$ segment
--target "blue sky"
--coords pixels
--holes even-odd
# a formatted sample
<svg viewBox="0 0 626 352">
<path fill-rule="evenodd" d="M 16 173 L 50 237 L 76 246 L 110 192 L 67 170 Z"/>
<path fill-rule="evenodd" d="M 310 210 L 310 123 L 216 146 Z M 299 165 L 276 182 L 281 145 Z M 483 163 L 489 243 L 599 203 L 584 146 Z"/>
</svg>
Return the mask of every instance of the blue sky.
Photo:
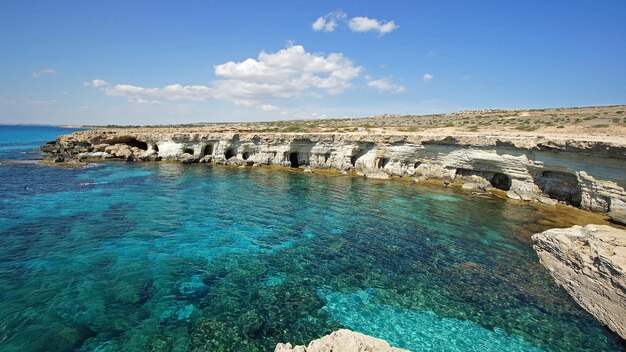
<svg viewBox="0 0 626 352">
<path fill-rule="evenodd" d="M 132 124 L 275 120 L 279 119 L 360 116 L 379 114 L 423 114 L 487 108 L 530 108 L 626 104 L 626 1 L 545 1 L 541 0 L 495 1 L 387 1 L 383 2 L 345 1 L 262 1 L 1 1 L 0 11 L 0 123 L 103 124 Z"/>
</svg>

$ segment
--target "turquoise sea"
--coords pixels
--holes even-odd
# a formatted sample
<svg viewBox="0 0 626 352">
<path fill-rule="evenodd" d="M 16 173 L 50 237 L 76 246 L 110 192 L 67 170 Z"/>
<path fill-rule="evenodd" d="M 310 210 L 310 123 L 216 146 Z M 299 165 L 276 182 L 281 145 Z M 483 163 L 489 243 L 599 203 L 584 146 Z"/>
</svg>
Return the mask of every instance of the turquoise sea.
<svg viewBox="0 0 626 352">
<path fill-rule="evenodd" d="M 306 174 L 297 171 L 182 164 L 105 162 L 74 168 L 6 161 L 37 158 L 37 146 L 70 130 L 48 127 L 0 127 L 0 351 L 272 351 L 277 342 L 304 343 L 343 327 L 389 340 L 393 345 L 416 351 L 626 351 L 618 337 L 600 325 L 553 282 L 532 251 L 529 234 L 540 229 L 541 213 L 536 209 L 499 200 L 471 198 L 458 191 L 398 181 L 374 181 L 355 177 Z"/>
</svg>

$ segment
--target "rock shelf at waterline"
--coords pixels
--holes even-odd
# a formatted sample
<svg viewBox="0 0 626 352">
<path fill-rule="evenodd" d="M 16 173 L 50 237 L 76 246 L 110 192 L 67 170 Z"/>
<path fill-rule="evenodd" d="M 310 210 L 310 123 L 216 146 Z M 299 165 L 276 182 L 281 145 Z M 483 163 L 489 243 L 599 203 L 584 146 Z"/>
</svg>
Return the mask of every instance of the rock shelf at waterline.
<svg viewBox="0 0 626 352">
<path fill-rule="evenodd" d="M 603 141 L 599 138 L 580 136 L 576 138 L 548 138 L 536 135 L 518 137 L 507 134 L 486 136 L 456 133 L 447 134 L 362 132 L 348 133 L 258 133 L 216 132 L 212 129 L 177 127 L 173 128 L 138 128 L 82 131 L 60 137 L 42 147 L 47 156 L 45 161 L 72 163 L 93 159 L 121 159 L 129 161 L 179 161 L 183 163 L 211 163 L 250 166 L 272 165 L 295 168 L 301 167 L 352 172 L 371 178 L 409 177 L 418 180 L 426 179 L 462 183 L 464 188 L 482 192 L 489 189 L 503 190 L 509 198 L 527 201 L 538 201 L 549 204 L 562 203 L 594 212 L 605 213 L 615 222 L 626 223 L 626 140 Z"/>
</svg>

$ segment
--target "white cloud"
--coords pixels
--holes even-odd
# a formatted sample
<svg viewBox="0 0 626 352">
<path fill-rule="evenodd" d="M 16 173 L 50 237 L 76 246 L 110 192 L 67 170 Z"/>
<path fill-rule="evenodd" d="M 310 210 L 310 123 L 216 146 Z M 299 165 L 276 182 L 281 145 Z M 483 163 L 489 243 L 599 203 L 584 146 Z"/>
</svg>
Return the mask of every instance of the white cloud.
<svg viewBox="0 0 626 352">
<path fill-rule="evenodd" d="M 320 31 L 333 32 L 337 26 L 339 22 L 343 21 L 348 17 L 344 12 L 340 10 L 335 11 L 331 12 L 324 16 L 318 18 L 312 25 L 312 29 L 315 31 Z"/>
<path fill-rule="evenodd" d="M 400 93 L 406 91 L 406 87 L 398 84 L 393 83 L 392 79 L 389 77 L 382 78 L 376 80 L 368 76 L 366 78 L 368 87 L 375 88 L 381 92 L 385 92 Z"/>
<path fill-rule="evenodd" d="M 88 81 L 88 85 L 91 84 L 93 87 L 98 88 L 104 87 L 109 85 L 109 83 L 103 80 L 99 79 L 95 79 L 90 82 L 90 83 Z"/>
<path fill-rule="evenodd" d="M 167 85 L 162 88 L 147 88 L 124 84 L 120 84 L 113 86 L 107 85 L 96 85 L 94 82 L 93 87 L 100 88 L 105 93 L 110 96 L 122 97 L 127 98 L 130 102 L 139 103 L 155 103 L 156 101 L 149 99 L 160 99 L 174 101 L 203 101 L 213 96 L 213 89 L 209 87 L 200 85 L 189 86 L 185 86 L 178 84 Z"/>
<path fill-rule="evenodd" d="M 423 78 L 423 81 L 427 83 L 431 81 L 435 78 L 434 75 L 433 75 L 429 73 L 425 73 L 422 78 Z"/>
<path fill-rule="evenodd" d="M 134 98 L 129 100 L 129 101 L 137 104 L 152 104 L 157 105 L 162 104 L 162 102 L 157 100 L 151 100 L 140 98 Z"/>
<path fill-rule="evenodd" d="M 380 35 L 385 35 L 383 34 L 389 33 L 398 28 L 394 21 L 384 22 L 386 21 L 380 21 L 376 19 L 371 19 L 367 17 L 355 17 L 350 20 L 348 24 L 350 29 L 354 32 L 359 32 L 378 31 Z"/>
<path fill-rule="evenodd" d="M 270 111 L 276 111 L 280 109 L 276 106 L 269 104 L 264 104 L 259 107 L 262 111 L 272 112 Z"/>
<path fill-rule="evenodd" d="M 32 77 L 37 78 L 38 78 L 43 75 L 50 75 L 58 73 L 57 71 L 53 69 L 46 68 L 32 73 Z"/>
<path fill-rule="evenodd" d="M 287 99 L 303 95 L 313 95 L 317 91 L 324 91 L 330 94 L 339 94 L 352 86 L 351 81 L 358 76 L 362 68 L 354 65 L 351 60 L 339 53 L 332 53 L 327 56 L 316 53 L 309 53 L 301 46 L 295 45 L 271 54 L 261 52 L 257 59 L 250 58 L 241 62 L 228 62 L 224 64 L 215 66 L 215 74 L 222 79 L 214 82 L 218 98 L 234 101 L 240 104 L 250 101 L 271 98 Z"/>
<path fill-rule="evenodd" d="M 389 33 L 398 28 L 394 21 L 383 21 L 376 19 L 365 17 L 353 17 L 348 22 L 349 29 L 354 32 L 364 32 L 375 31 L 382 35 Z M 312 29 L 315 31 L 319 31 L 334 32 L 334 31 L 340 23 L 345 23 L 348 17 L 346 13 L 340 10 L 336 10 L 327 14 L 327 15 L 319 17 L 312 24 Z"/>
<path fill-rule="evenodd" d="M 180 84 L 173 84 L 158 88 L 147 88 L 125 84 L 111 85 L 103 80 L 97 79 L 85 84 L 100 90 L 110 96 L 123 97 L 133 103 L 142 103 L 166 100 L 175 101 L 203 101 L 213 98 L 230 101 L 238 105 L 254 107 L 266 111 L 274 111 L 279 108 L 267 103 L 266 100 L 287 99 L 305 95 L 315 96 L 321 93 L 338 94 L 353 86 L 351 81 L 358 76 L 363 67 L 353 65 L 352 61 L 340 53 L 332 53 L 326 56 L 322 54 L 306 52 L 302 46 L 294 45 L 273 53 L 260 52 L 257 59 L 249 58 L 240 62 L 231 61 L 214 67 L 215 75 L 219 78 L 208 85 L 198 85 L 184 86 Z"/>
</svg>

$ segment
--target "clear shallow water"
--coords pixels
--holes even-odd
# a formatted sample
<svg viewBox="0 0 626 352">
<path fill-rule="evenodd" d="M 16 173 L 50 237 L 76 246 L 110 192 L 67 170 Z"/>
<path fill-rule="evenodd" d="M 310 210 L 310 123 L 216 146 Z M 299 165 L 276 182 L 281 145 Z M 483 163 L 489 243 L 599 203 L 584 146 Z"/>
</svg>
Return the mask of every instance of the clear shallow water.
<svg viewBox="0 0 626 352">
<path fill-rule="evenodd" d="M 136 164 L 111 162 L 75 169 L 33 165 L 0 165 L 0 339 L 0 351 L 271 351 L 277 342 L 304 343 L 343 326 L 389 340 L 392 344 L 412 350 L 455 351 L 601 351 L 622 350 L 614 335 L 604 329 L 556 286 L 539 263 L 529 243 L 527 230 L 535 231 L 541 215 L 532 208 L 514 206 L 503 201 L 468 198 L 451 190 L 421 187 L 405 182 L 389 182 L 258 169 L 242 169 L 168 163 Z"/>
</svg>

